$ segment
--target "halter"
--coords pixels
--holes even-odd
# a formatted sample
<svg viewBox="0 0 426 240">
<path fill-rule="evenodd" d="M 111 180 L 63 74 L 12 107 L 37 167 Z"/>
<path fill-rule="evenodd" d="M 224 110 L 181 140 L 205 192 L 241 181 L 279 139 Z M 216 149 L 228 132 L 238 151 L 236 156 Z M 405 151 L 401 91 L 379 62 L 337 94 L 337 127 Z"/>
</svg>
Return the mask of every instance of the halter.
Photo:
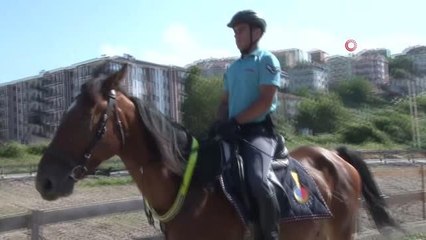
<svg viewBox="0 0 426 240">
<path fill-rule="evenodd" d="M 120 120 L 116 105 L 116 91 L 112 89 L 108 95 L 107 103 L 107 107 L 104 112 L 101 120 L 98 124 L 97 131 L 96 129 L 96 134 L 85 151 L 79 165 L 75 166 L 72 170 L 69 176 L 71 178 L 75 181 L 81 180 L 86 174 L 88 170 L 86 165 L 92 156 L 92 152 L 97 143 L 102 139 L 105 134 L 107 130 L 107 122 L 113 111 L 117 121 L 117 126 L 119 130 L 121 139 L 121 147 L 123 147 L 125 143 L 124 131 L 123 128 L 122 121 Z"/>
</svg>

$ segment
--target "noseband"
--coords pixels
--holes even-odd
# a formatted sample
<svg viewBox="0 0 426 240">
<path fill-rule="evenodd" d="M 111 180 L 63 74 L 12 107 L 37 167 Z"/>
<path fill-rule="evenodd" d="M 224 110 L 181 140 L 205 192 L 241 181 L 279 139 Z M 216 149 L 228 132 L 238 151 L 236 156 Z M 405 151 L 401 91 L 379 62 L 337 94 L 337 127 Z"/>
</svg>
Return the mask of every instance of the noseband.
<svg viewBox="0 0 426 240">
<path fill-rule="evenodd" d="M 92 152 L 97 143 L 102 139 L 105 134 L 107 130 L 107 122 L 110 116 L 114 114 L 117 122 L 116 123 L 120 133 L 121 141 L 121 147 L 123 147 L 125 142 L 124 132 L 122 123 L 119 117 L 116 104 L 116 90 L 110 90 L 107 101 L 107 107 L 104 112 L 101 119 L 98 123 L 96 133 L 94 137 L 85 151 L 79 165 L 75 166 L 72 170 L 69 176 L 71 178 L 75 181 L 81 180 L 86 174 L 88 172 L 87 163 L 92 156 Z"/>
</svg>

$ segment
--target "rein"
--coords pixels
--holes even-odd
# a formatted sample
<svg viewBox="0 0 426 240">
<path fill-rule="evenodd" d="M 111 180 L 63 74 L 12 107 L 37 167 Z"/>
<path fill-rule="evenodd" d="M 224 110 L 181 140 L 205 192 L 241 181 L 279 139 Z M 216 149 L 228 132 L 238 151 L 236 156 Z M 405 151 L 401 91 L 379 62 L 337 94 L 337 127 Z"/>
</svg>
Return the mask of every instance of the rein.
<svg viewBox="0 0 426 240">
<path fill-rule="evenodd" d="M 167 212 L 162 215 L 159 214 L 149 205 L 148 201 L 144 198 L 144 203 L 146 207 L 147 212 L 150 212 L 154 218 L 158 219 L 160 222 L 165 223 L 170 221 L 174 219 L 174 218 L 180 211 L 187 195 L 197 161 L 199 144 L 195 138 L 192 138 L 192 142 L 191 151 L 185 171 L 183 177 L 179 190 L 174 202 L 171 207 Z"/>
</svg>

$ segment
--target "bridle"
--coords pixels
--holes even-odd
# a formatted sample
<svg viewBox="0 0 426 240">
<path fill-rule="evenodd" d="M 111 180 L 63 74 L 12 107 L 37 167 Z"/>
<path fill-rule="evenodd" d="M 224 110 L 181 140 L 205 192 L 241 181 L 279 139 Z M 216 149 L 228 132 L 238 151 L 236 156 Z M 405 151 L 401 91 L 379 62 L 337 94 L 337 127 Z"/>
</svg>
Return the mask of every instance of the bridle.
<svg viewBox="0 0 426 240">
<path fill-rule="evenodd" d="M 116 104 L 116 92 L 113 88 L 108 94 L 107 107 L 104 112 L 101 119 L 98 123 L 97 129 L 94 137 L 86 149 L 81 160 L 79 165 L 75 166 L 71 171 L 69 177 L 76 181 L 80 180 L 85 177 L 88 171 L 87 164 L 92 156 L 92 152 L 97 143 L 102 139 L 105 134 L 107 130 L 107 122 L 110 116 L 114 113 L 116 120 L 116 124 L 119 130 L 121 139 L 121 147 L 123 147 L 125 143 L 124 129 L 123 128 L 122 121 L 120 120 Z"/>
</svg>

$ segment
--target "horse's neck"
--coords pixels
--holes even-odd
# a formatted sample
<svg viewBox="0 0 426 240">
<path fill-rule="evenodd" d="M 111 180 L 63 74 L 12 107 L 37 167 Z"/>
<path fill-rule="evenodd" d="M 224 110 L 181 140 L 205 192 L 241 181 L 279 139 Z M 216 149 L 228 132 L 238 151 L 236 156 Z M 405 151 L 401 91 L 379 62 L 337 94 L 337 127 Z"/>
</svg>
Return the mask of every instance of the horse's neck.
<svg viewBox="0 0 426 240">
<path fill-rule="evenodd" d="M 126 146 L 120 156 L 133 179 L 136 183 L 138 188 L 144 197 L 149 201 L 150 205 L 160 213 L 169 209 L 175 198 L 178 190 L 177 181 L 178 183 L 177 176 L 168 170 L 156 153 L 151 145 L 152 144 L 146 136 L 146 131 L 142 126 L 137 117 L 133 122 L 129 124 L 129 132 L 130 134 L 126 140 Z"/>
<path fill-rule="evenodd" d="M 135 144 L 133 149 L 122 157 L 124 163 L 129 172 L 143 196 L 145 198 L 149 201 L 150 205 L 155 208 L 159 212 L 166 211 L 172 204 L 177 193 L 178 189 L 176 177 L 173 173 L 166 168 L 159 159 L 155 159 L 155 155 L 151 154 L 149 149 L 143 144 Z"/>
</svg>

